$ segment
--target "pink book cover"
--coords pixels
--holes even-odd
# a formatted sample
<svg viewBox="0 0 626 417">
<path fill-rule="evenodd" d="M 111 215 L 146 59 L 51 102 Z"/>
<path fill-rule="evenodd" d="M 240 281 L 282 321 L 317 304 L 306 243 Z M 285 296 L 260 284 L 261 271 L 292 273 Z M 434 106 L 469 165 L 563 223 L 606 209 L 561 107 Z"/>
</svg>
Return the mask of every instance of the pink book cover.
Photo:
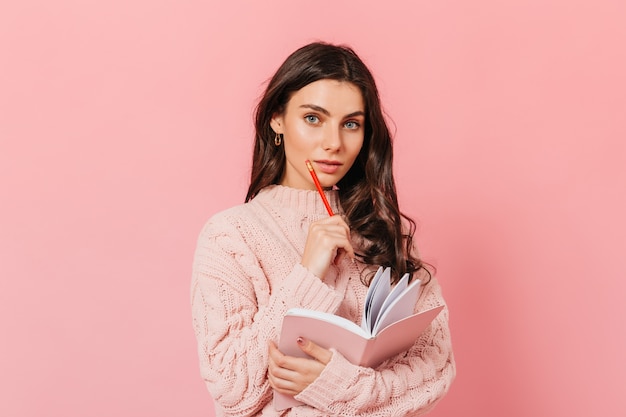
<svg viewBox="0 0 626 417">
<path fill-rule="evenodd" d="M 287 355 L 299 357 L 307 357 L 298 346 L 296 341 L 298 337 L 304 337 L 328 349 L 333 347 L 352 363 L 363 366 L 375 368 L 386 359 L 409 349 L 415 342 L 419 336 L 430 324 L 443 308 L 442 305 L 422 312 L 411 315 L 387 326 L 380 331 L 377 335 L 373 336 L 356 324 L 344 318 L 327 313 L 301 309 L 290 309 L 284 318 L 278 347 L 280 351 Z M 277 411 L 302 404 L 292 397 L 274 392 L 274 405 Z"/>
</svg>

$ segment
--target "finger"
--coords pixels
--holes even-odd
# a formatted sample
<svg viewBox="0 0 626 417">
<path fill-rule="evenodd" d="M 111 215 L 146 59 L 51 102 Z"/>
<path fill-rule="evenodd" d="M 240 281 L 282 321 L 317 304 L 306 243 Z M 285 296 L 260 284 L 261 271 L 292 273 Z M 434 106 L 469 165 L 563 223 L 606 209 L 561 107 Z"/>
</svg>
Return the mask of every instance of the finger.
<svg viewBox="0 0 626 417">
<path fill-rule="evenodd" d="M 301 350 L 308 355 L 325 365 L 331 360 L 333 354 L 331 350 L 326 349 L 307 339 L 300 337 L 296 340 Z"/>
<path fill-rule="evenodd" d="M 350 229 L 344 219 L 339 215 L 334 215 L 334 216 L 314 222 L 309 227 L 316 228 L 325 228 L 332 227 L 346 236 L 350 236 Z"/>
<path fill-rule="evenodd" d="M 278 349 L 277 345 L 272 341 L 269 341 L 268 346 L 268 350 L 269 358 L 270 360 L 274 360 L 274 358 L 278 358 L 281 353 Z"/>
<path fill-rule="evenodd" d="M 297 359 L 283 354 L 279 351 L 275 343 L 269 341 L 268 348 L 270 355 L 268 365 L 268 381 L 271 387 L 280 393 L 293 396 L 302 391 L 303 387 L 298 381 L 302 379 L 298 371 L 289 368 L 298 368 L 297 364 L 292 362 Z"/>
<path fill-rule="evenodd" d="M 334 225 L 324 230 L 324 233 L 319 235 L 319 240 L 322 245 L 329 248 L 334 248 L 336 255 L 342 255 L 335 261 L 339 261 L 342 257 L 346 255 L 352 260 L 355 256 L 355 252 L 350 239 L 349 234 L 347 234 L 344 228 L 338 225 Z"/>
<path fill-rule="evenodd" d="M 331 224 L 337 227 L 340 233 L 342 233 L 349 240 L 351 235 L 350 228 L 347 224 L 343 218 L 338 215 L 334 215 L 336 216 L 333 216 Z"/>
<path fill-rule="evenodd" d="M 271 367 L 275 374 L 280 376 L 283 378 L 289 378 L 291 374 L 290 374 L 297 366 L 294 362 L 295 357 L 288 356 L 282 353 L 278 348 L 275 343 L 270 341 L 269 344 L 269 361 L 268 368 Z"/>
<path fill-rule="evenodd" d="M 297 391 L 297 387 L 295 383 L 289 380 L 283 379 L 277 376 L 270 372 L 268 372 L 268 381 L 270 386 L 277 391 L 283 394 L 290 395 L 295 395 L 300 392 Z"/>
<path fill-rule="evenodd" d="M 336 256 L 334 259 L 334 263 L 339 264 L 346 256 L 351 262 L 355 263 L 355 252 L 352 246 L 349 242 L 346 242 L 346 244 L 342 246 L 338 245 L 339 247 L 336 252 Z"/>
<path fill-rule="evenodd" d="M 339 215 L 334 215 L 332 218 L 337 221 L 337 225 L 341 227 L 345 237 L 345 244 L 339 247 L 343 250 L 339 252 L 338 261 L 340 261 L 344 256 L 348 256 L 348 257 L 353 263 L 355 259 L 355 252 L 352 246 L 351 241 L 351 234 L 350 229 L 346 222 L 344 218 Z"/>
</svg>

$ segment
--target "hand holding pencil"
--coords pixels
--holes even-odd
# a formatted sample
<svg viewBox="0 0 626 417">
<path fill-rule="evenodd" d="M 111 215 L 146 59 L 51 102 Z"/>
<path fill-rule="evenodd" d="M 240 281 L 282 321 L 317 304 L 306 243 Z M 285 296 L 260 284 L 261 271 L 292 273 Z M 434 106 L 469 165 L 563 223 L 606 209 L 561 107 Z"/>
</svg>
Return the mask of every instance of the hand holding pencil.
<svg viewBox="0 0 626 417">
<path fill-rule="evenodd" d="M 311 163 L 307 160 L 305 162 L 330 217 L 314 222 L 310 225 L 308 234 L 302 258 L 301 264 L 319 278 L 323 279 L 331 263 L 338 263 L 342 257 L 347 256 L 354 262 L 355 254 L 351 242 L 351 236 L 349 227 L 342 217 L 334 214 L 332 209 L 326 197 Z"/>
</svg>

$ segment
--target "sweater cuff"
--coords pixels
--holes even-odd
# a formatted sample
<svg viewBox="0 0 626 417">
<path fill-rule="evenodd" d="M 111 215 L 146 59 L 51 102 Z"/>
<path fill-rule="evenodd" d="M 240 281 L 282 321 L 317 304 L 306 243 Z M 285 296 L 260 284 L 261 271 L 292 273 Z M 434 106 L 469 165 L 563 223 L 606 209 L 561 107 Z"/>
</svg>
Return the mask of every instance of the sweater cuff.
<svg viewBox="0 0 626 417">
<path fill-rule="evenodd" d="M 287 277 L 279 291 L 288 296 L 285 298 L 289 304 L 287 308 L 297 307 L 326 312 L 333 313 L 337 310 L 342 300 L 340 296 L 330 287 L 300 264 L 298 262 L 289 277 Z"/>
<path fill-rule="evenodd" d="M 331 408 L 334 401 L 337 397 L 337 393 L 347 393 L 358 378 L 361 371 L 373 371 L 368 368 L 363 368 L 352 364 L 336 350 L 331 348 L 333 355 L 330 361 L 316 380 L 294 397 L 295 399 L 324 412 L 332 412 Z"/>
</svg>

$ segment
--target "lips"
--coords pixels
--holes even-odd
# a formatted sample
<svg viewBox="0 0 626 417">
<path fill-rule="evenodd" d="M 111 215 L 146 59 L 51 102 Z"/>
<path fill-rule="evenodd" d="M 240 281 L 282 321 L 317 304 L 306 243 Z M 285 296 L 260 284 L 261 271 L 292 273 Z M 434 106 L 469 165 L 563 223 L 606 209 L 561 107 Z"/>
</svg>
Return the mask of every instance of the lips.
<svg viewBox="0 0 626 417">
<path fill-rule="evenodd" d="M 326 160 L 317 160 L 313 161 L 315 162 L 317 169 L 321 172 L 328 174 L 333 174 L 343 165 L 342 163 L 338 161 Z"/>
</svg>

